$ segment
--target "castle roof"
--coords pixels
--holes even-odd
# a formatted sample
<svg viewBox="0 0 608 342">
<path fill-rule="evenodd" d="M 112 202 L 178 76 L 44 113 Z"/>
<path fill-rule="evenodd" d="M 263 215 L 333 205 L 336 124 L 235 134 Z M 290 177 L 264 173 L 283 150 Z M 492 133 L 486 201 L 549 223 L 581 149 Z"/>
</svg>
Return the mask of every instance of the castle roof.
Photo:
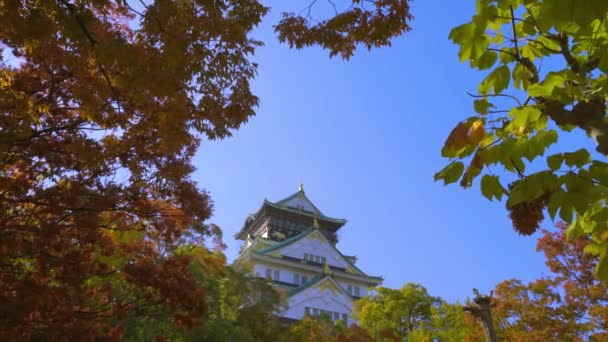
<svg viewBox="0 0 608 342">
<path fill-rule="evenodd" d="M 300 286 L 289 291 L 287 296 L 292 297 L 303 291 L 316 286 L 320 286 L 324 282 L 329 282 L 332 287 L 336 289 L 348 298 L 352 299 L 354 297 L 344 290 L 344 289 L 334 278 L 331 274 L 325 274 L 321 273 L 313 277 L 308 281 Z"/>
<path fill-rule="evenodd" d="M 253 253 L 266 256 L 277 257 L 274 252 L 278 251 L 301 240 L 314 234 L 315 234 L 314 238 L 322 240 L 326 246 L 336 253 L 344 262 L 347 266 L 347 269 L 338 270 L 348 273 L 366 278 L 376 282 L 381 282 L 383 278 L 374 276 L 369 276 L 352 263 L 352 258 L 344 255 L 331 243 L 326 239 L 324 235 L 320 233 L 316 227 L 311 227 L 294 236 L 281 242 L 253 251 Z M 293 262 L 300 265 L 300 260 L 292 261 Z M 330 269 L 337 270 L 336 268 L 330 266 Z M 288 260 L 290 258 L 282 258 Z"/>
<path fill-rule="evenodd" d="M 331 227 L 336 230 L 343 226 L 348 221 L 344 219 L 335 218 L 324 215 L 306 195 L 302 187 L 295 193 L 283 199 L 276 202 L 272 202 L 265 199 L 261 207 L 255 213 L 248 216 L 239 232 L 235 234 L 235 238 L 240 239 L 245 239 L 250 225 L 253 222 L 266 210 L 276 210 L 298 215 L 299 216 L 309 217 L 311 220 L 315 218 L 320 221 L 324 221 L 328 223 L 327 227 Z"/>
</svg>

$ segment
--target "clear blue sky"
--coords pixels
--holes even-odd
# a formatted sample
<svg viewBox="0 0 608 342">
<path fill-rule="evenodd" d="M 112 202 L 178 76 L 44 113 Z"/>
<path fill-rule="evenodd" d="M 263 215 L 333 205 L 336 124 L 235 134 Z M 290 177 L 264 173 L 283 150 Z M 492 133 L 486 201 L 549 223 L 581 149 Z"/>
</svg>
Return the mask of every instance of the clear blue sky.
<svg viewBox="0 0 608 342">
<path fill-rule="evenodd" d="M 486 201 L 476 186 L 468 190 L 433 182 L 433 175 L 447 163 L 440 155 L 441 146 L 456 122 L 472 114 L 471 100 L 464 91 L 474 91 L 483 75 L 458 62 L 457 47 L 446 38 L 451 28 L 468 20 L 474 11 L 475 1 L 419 1 L 413 1 L 413 31 L 395 40 L 392 47 L 368 51 L 361 50 L 349 61 L 328 58 L 328 53 L 317 48 L 296 51 L 278 43 L 272 29 L 282 10 L 296 11 L 305 4 L 290 2 L 270 3 L 273 9 L 255 35 L 267 44 L 257 52 L 255 59 L 261 66 L 252 87 L 262 101 L 256 115 L 229 139 L 203 143 L 195 160 L 198 170 L 194 176 L 202 188 L 207 189 L 215 203 L 215 211 L 211 221 L 223 228 L 228 258 L 231 262 L 237 255 L 241 243 L 233 238 L 248 214 L 257 211 L 264 198 L 275 201 L 294 193 L 301 180 L 304 184 L 307 195 L 326 215 L 349 219 L 340 232 L 339 247 L 343 253 L 358 255 L 360 267 L 370 275 L 383 275 L 385 286 L 396 288 L 407 282 L 422 283 L 433 294 L 451 301 L 471 296 L 473 286 L 486 293 L 501 281 L 513 277 L 528 281 L 547 273 L 543 256 L 535 251 L 537 236 L 524 238 L 514 232 L 503 203 Z"/>
</svg>

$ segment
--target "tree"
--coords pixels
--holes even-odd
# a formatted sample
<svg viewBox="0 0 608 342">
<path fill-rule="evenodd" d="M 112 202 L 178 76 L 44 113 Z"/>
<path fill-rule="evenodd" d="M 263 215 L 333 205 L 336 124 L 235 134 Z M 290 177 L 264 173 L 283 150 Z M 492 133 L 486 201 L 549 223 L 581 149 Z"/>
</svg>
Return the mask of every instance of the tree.
<svg viewBox="0 0 608 342">
<path fill-rule="evenodd" d="M 462 306 L 458 304 L 450 304 L 442 301 L 441 305 L 431 307 L 431 318 L 429 323 L 421 326 L 407 334 L 407 341 L 412 342 L 430 342 L 434 341 L 445 342 L 455 342 L 464 341 L 468 334 L 469 329 L 464 322 L 464 314 Z"/>
<path fill-rule="evenodd" d="M 598 257 L 584 253 L 584 248 L 590 244 L 589 238 L 581 237 L 574 241 L 566 240 L 565 225 L 561 224 L 557 230 L 551 231 L 545 230 L 536 248 L 545 254 L 547 265 L 553 274 L 525 284 L 515 279 L 506 280 L 496 286 L 493 299 L 494 304 L 493 315 L 501 341 L 605 341 L 608 337 L 608 285 L 594 278 L 592 271 L 594 264 L 598 262 Z"/>
<path fill-rule="evenodd" d="M 471 334 L 471 330 L 464 324 L 464 314 L 463 307 L 457 303 L 453 304 L 442 302 L 441 306 L 435 307 L 432 308 L 431 325 L 431 341 L 452 342 L 465 341 L 466 337 Z"/>
<path fill-rule="evenodd" d="M 221 245 L 221 230 L 205 222 L 212 213 L 212 200 L 189 178 L 194 168 L 190 161 L 201 139 L 224 139 L 253 115 L 258 101 L 248 86 L 257 69 L 250 57 L 261 42 L 249 35 L 269 9 L 255 0 L 183 1 L 158 0 L 134 4 L 127 1 L 9 0 L 0 3 L 0 196 L 0 336 L 4 340 L 120 338 L 126 318 L 160 307 L 169 307 L 170 317 L 178 326 L 195 327 L 208 311 L 205 293 L 189 270 L 194 256 L 178 252 L 185 242 L 204 243 L 210 239 Z M 347 59 L 359 43 L 370 47 L 390 44 L 390 38 L 409 30 L 409 0 L 378 1 L 367 9 L 357 0 L 350 9 L 317 23 L 306 17 L 287 15 L 276 27 L 280 39 L 298 48 L 316 43 Z"/>
<path fill-rule="evenodd" d="M 516 232 L 525 235 L 535 233 L 546 211 L 553 220 L 558 214 L 562 220 L 572 223 L 569 235 L 573 238 L 588 234 L 593 240 L 587 251 L 600 256 L 595 275 L 608 280 L 608 243 L 605 238 L 607 210 L 605 200 L 608 194 L 608 165 L 603 160 L 608 151 L 608 125 L 605 118 L 606 114 L 608 59 L 608 2 L 601 0 L 576 1 L 572 0 L 525 1 L 515 0 L 478 0 L 476 13 L 471 21 L 452 29 L 449 38 L 460 47 L 459 57 L 462 62 L 468 61 L 473 69 L 491 70 L 478 87 L 478 94 L 472 94 L 475 114 L 458 123 L 446 140 L 441 155 L 454 160 L 434 176 L 436 180 L 443 179 L 446 184 L 460 180 L 461 187 L 470 187 L 476 178 L 481 177 L 480 185 L 482 194 L 490 200 L 504 197 Z M 584 132 L 596 147 L 597 153 L 590 151 L 583 142 L 575 149 L 557 144 L 560 137 L 572 130 Z M 545 164 L 535 159 L 549 153 Z M 492 164 L 504 168 L 504 173 L 494 173 L 501 168 L 491 168 Z"/>
<path fill-rule="evenodd" d="M 430 296 L 425 288 L 419 284 L 407 283 L 402 288 L 397 290 L 381 287 L 375 289 L 373 294 L 365 297 L 357 301 L 353 309 L 354 318 L 358 320 L 361 327 L 370 333 L 375 339 L 396 337 L 399 340 L 404 340 L 413 331 L 420 328 L 429 328 L 431 324 L 433 313 L 433 307 L 441 306 L 441 301 L 439 298 Z"/>
<path fill-rule="evenodd" d="M 435 341 L 448 342 L 455 341 L 478 341 L 483 335 L 479 327 L 466 321 L 469 317 L 464 315 L 463 307 L 459 304 L 450 304 L 437 297 L 430 296 L 425 288 L 419 284 L 407 283 L 401 289 L 396 290 L 380 287 L 376 289 L 374 294 L 365 297 L 357 301 L 353 309 L 353 313 L 363 329 L 367 331 L 375 340 L 394 341 L 428 342 Z"/>
<path fill-rule="evenodd" d="M 333 321 L 329 316 L 321 315 L 316 317 L 306 316 L 300 321 L 291 326 L 289 330 L 289 335 L 280 335 L 273 340 L 289 342 L 335 342 L 371 342 L 375 340 L 363 329 L 356 325 L 346 326 L 344 320 Z"/>
<path fill-rule="evenodd" d="M 153 340 L 157 337 L 161 337 L 166 340 L 185 341 L 261 341 L 278 340 L 281 328 L 280 323 L 273 313 L 279 306 L 279 296 L 276 290 L 263 280 L 247 277 L 228 267 L 222 267 L 212 271 L 207 268 L 208 262 L 197 262 L 192 264 L 191 268 L 199 287 L 205 289 L 209 309 L 203 318 L 205 323 L 190 330 L 185 329 L 169 319 L 171 311 L 167 307 L 159 308 L 153 316 L 148 313 L 144 315 L 134 314 L 130 316 L 125 324 L 125 341 L 132 341 Z M 224 256 L 219 252 L 211 252 L 200 246 L 188 245 L 181 248 L 183 252 L 195 256 L 195 260 L 205 257 L 217 257 L 225 261 Z"/>
<path fill-rule="evenodd" d="M 284 340 L 292 342 L 326 342 L 335 341 L 338 334 L 343 331 L 345 327 L 342 320 L 342 324 L 336 325 L 329 317 L 322 315 L 323 316 L 315 317 L 305 316 L 302 320 L 290 327 L 289 332 L 289 336 Z"/>
</svg>

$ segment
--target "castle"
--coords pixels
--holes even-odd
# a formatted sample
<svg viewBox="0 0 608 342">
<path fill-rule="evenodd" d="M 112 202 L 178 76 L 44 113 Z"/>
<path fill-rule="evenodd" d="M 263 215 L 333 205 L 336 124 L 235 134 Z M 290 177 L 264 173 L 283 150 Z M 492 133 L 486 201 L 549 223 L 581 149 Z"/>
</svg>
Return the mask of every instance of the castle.
<svg viewBox="0 0 608 342">
<path fill-rule="evenodd" d="M 252 276 L 267 279 L 279 291 L 283 293 L 287 303 L 286 308 L 275 314 L 287 320 L 300 320 L 306 315 L 314 316 L 326 315 L 333 320 L 343 320 L 349 325 L 356 323 L 351 316 L 352 307 L 355 300 L 366 295 L 369 288 L 382 284 L 382 278 L 368 275 L 356 266 L 357 257 L 342 254 L 336 247 L 338 240 L 337 233 L 347 221 L 326 216 L 308 199 L 301 184 L 296 193 L 278 202 L 272 202 L 265 200 L 257 212 L 247 217 L 242 228 L 234 237 L 245 242 L 235 263 Z"/>
</svg>

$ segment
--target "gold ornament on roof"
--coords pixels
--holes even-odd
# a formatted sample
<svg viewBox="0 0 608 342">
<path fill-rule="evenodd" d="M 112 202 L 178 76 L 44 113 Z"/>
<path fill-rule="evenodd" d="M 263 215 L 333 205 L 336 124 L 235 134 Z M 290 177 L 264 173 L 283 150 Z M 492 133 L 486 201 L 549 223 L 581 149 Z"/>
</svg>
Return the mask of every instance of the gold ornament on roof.
<svg viewBox="0 0 608 342">
<path fill-rule="evenodd" d="M 317 229 L 321 228 L 319 226 L 319 225 L 316 214 L 313 218 L 313 227 Z"/>
<path fill-rule="evenodd" d="M 300 183 L 298 189 L 299 192 L 304 192 L 304 188 L 303 183 Z"/>
</svg>

